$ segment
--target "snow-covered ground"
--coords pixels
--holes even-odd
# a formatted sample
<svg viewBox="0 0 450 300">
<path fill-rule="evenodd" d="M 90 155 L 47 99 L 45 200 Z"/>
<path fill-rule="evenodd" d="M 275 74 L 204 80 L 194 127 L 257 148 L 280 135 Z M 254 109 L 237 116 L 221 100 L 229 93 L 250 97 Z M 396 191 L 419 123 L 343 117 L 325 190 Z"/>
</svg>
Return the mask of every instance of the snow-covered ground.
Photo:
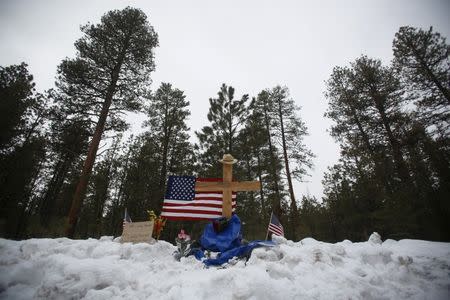
<svg viewBox="0 0 450 300">
<path fill-rule="evenodd" d="M 373 234 L 367 242 L 353 243 L 348 240 L 334 244 L 320 242 L 310 238 L 297 242 L 288 241 L 282 238 L 277 239 L 279 245 L 273 248 L 260 248 L 255 250 L 247 263 L 240 261 L 225 268 L 206 268 L 192 257 L 184 258 L 179 262 L 171 257 L 176 248 L 163 240 L 153 244 L 122 244 L 106 236 L 99 240 L 42 239 L 15 241 L 0 239 L 0 299 L 17 299 L 181 299 L 450 299 L 450 244 L 417 240 L 387 240 L 382 243 L 377 235 Z"/>
</svg>

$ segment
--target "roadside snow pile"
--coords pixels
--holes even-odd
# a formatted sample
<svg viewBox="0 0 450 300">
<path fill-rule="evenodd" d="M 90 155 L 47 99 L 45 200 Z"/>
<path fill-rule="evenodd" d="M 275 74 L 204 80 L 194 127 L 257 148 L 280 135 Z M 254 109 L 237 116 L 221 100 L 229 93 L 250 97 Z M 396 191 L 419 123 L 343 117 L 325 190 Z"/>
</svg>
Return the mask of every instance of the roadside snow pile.
<svg viewBox="0 0 450 300">
<path fill-rule="evenodd" d="M 279 245 L 275 247 L 255 249 L 248 262 L 240 261 L 224 269 L 216 268 L 206 268 L 193 257 L 182 258 L 180 263 L 172 257 L 175 247 L 169 243 L 162 241 L 152 244 L 121 244 L 108 237 L 84 240 L 56 239 L 33 239 L 22 241 L 0 240 L 0 299 L 7 299 L 175 299 L 450 299 L 450 243 L 443 243 L 414 240 L 388 241 L 382 242 L 378 234 L 373 234 L 367 242 L 353 243 L 347 240 L 334 244 L 320 242 L 308 237 L 297 243 L 280 238 L 276 240 Z"/>
</svg>

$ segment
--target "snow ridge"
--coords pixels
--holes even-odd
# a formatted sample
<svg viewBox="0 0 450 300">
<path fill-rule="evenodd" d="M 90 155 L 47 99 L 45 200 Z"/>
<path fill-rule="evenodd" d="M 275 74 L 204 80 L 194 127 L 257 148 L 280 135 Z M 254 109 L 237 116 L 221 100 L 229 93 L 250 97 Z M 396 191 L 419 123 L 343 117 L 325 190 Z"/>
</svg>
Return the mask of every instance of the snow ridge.
<svg viewBox="0 0 450 300">
<path fill-rule="evenodd" d="M 278 237 L 276 247 L 255 249 L 248 262 L 236 260 L 224 268 L 207 268 L 193 257 L 182 258 L 178 263 L 172 256 L 175 246 L 163 240 L 153 244 L 121 244 L 109 236 L 100 239 L 72 240 L 64 238 L 52 239 L 34 239 L 19 241 L 0 239 L 0 299 L 11 299 L 212 299 L 450 299 L 450 244 L 417 240 L 387 240 L 383 242 L 378 234 L 373 233 L 367 242 L 353 243 L 347 240 L 334 244 L 321 242 L 310 238 L 295 242 Z"/>
</svg>

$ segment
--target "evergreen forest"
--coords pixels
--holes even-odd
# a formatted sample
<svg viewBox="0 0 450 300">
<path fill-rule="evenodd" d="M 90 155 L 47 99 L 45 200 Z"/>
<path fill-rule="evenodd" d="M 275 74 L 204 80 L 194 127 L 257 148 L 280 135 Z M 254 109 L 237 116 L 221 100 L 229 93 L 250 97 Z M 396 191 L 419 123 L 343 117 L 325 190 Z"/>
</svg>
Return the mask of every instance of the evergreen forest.
<svg viewBox="0 0 450 300">
<path fill-rule="evenodd" d="M 134 221 L 149 220 L 148 210 L 160 215 L 168 175 L 194 175 L 198 177 L 222 177 L 222 167 L 218 160 L 227 152 L 240 160 L 234 167 L 234 180 L 259 180 L 263 186 L 258 192 L 238 193 L 237 212 L 243 223 L 243 235 L 247 240 L 264 239 L 271 213 L 277 215 L 284 227 L 286 238 L 296 241 L 309 236 L 322 241 L 365 240 L 376 230 L 383 238 L 401 239 L 405 238 L 450 241 L 450 48 L 443 36 L 432 28 L 401 27 L 393 37 L 392 48 L 393 60 L 388 62 L 362 54 L 347 65 L 335 67 L 326 81 L 323 100 L 329 105 L 324 116 L 332 121 L 330 133 L 340 147 L 340 162 L 328 168 L 323 181 L 324 194 L 321 199 L 294 193 L 294 183 L 306 181 L 316 158 L 305 142 L 308 131 L 298 104 L 309 99 L 292 99 L 287 86 L 262 87 L 258 94 L 250 95 L 225 83 L 217 87 L 217 94 L 210 95 L 207 121 L 201 129 L 193 132 L 188 125 L 191 113 L 189 99 L 184 92 L 169 82 L 152 86 L 152 74 L 155 70 L 155 48 L 159 46 L 157 34 L 146 15 L 137 8 L 107 11 L 98 24 L 81 25 L 81 36 L 74 44 L 76 54 L 61 61 L 57 68 L 55 88 L 40 92 L 26 63 L 0 67 L 0 237 L 14 239 L 45 237 L 98 238 L 105 235 L 120 237 L 125 208 Z M 168 221 L 160 238 L 172 242 L 181 227 L 198 239 L 205 222 Z M 132 134 L 127 116 L 138 113 L 145 116 L 142 133 Z"/>
</svg>

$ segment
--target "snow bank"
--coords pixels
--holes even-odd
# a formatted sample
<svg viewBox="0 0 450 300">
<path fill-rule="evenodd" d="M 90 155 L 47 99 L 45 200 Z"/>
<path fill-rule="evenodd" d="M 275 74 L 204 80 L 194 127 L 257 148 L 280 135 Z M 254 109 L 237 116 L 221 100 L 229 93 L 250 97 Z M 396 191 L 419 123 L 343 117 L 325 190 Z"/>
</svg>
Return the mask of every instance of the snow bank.
<svg viewBox="0 0 450 300">
<path fill-rule="evenodd" d="M 262 248 L 256 249 L 247 263 L 240 261 L 224 269 L 216 268 L 206 268 L 192 257 L 184 258 L 179 263 L 171 257 L 176 247 L 162 240 L 154 244 L 121 244 L 108 237 L 84 240 L 56 239 L 33 239 L 21 241 L 0 240 L 0 298 L 15 299 L 183 299 L 450 299 L 450 244 L 415 240 L 388 241 L 382 242 L 379 236 L 373 234 L 368 242 L 354 243 L 347 240 L 334 244 L 321 242 L 308 238 L 296 243 L 282 238 L 277 239 L 278 246 L 266 249 Z"/>
</svg>

